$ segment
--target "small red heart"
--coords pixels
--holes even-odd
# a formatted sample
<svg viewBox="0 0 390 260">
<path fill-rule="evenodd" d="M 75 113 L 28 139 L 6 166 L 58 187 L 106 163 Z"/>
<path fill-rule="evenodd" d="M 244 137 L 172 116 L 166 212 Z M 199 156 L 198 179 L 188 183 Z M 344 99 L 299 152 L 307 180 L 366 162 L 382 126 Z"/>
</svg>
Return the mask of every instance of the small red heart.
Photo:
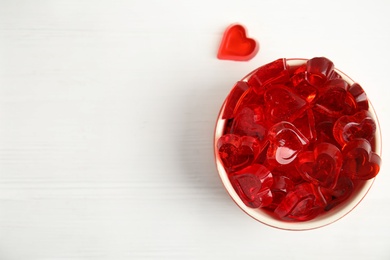
<svg viewBox="0 0 390 260">
<path fill-rule="evenodd" d="M 272 203 L 272 193 L 270 189 L 273 183 L 273 176 L 271 172 L 264 166 L 259 164 L 254 164 L 230 176 L 230 180 L 233 186 L 237 193 L 245 204 L 249 207 L 253 208 L 266 207 Z"/>
<path fill-rule="evenodd" d="M 225 134 L 218 140 L 217 144 L 219 155 L 225 167 L 229 172 L 233 172 L 241 169 L 248 166 L 257 158 L 261 151 L 260 143 L 256 138 L 248 136 L 240 136 L 232 134 Z"/>
<path fill-rule="evenodd" d="M 241 25 L 237 24 L 233 24 L 226 29 L 223 36 L 217 56 L 218 59 L 225 60 L 243 61 L 247 61 L 253 58 L 257 53 L 259 48 L 257 42 L 253 39 L 247 37 L 245 28 Z"/>
<path fill-rule="evenodd" d="M 300 151 L 309 144 L 309 140 L 292 124 L 288 122 L 279 122 L 269 129 L 268 136 L 270 143 L 269 147 L 267 151 L 267 156 L 268 162 L 274 165 L 285 165 L 290 163 L 295 160 L 295 159 Z"/>
<path fill-rule="evenodd" d="M 381 158 L 376 153 L 372 152 L 370 143 L 365 139 L 356 139 L 349 142 L 343 149 L 344 160 L 343 169 L 344 172 L 353 179 L 367 180 L 375 177 L 378 173 L 380 168 L 381 162 Z"/>
<path fill-rule="evenodd" d="M 274 212 L 280 218 L 286 220 L 295 220 L 304 221 L 309 220 L 314 218 L 321 212 L 322 208 L 325 203 L 324 199 L 318 188 L 313 185 L 309 183 L 304 183 L 296 186 L 293 190 L 289 192 L 283 200 L 277 207 Z"/>
<path fill-rule="evenodd" d="M 303 152 L 299 154 L 296 162 L 296 166 L 299 171 L 304 179 L 314 184 L 319 186 L 328 188 L 332 188 L 336 185 L 342 164 L 342 155 L 339 149 L 335 146 L 329 143 L 319 143 L 313 151 L 309 151 Z"/>
<path fill-rule="evenodd" d="M 347 143 L 352 140 L 359 138 L 363 138 L 370 142 L 374 137 L 376 129 L 376 125 L 374 120 L 371 115 L 368 111 L 361 111 L 351 116 L 343 116 L 338 119 L 335 123 L 333 129 L 333 133 L 335 138 L 342 148 Z"/>
<path fill-rule="evenodd" d="M 294 93 L 288 88 L 283 85 L 276 85 L 266 91 L 264 95 L 265 104 L 266 108 L 266 113 L 268 121 L 272 124 L 277 123 L 283 121 L 293 122 L 296 118 L 301 117 L 307 106 L 307 102 L 303 99 Z"/>
</svg>

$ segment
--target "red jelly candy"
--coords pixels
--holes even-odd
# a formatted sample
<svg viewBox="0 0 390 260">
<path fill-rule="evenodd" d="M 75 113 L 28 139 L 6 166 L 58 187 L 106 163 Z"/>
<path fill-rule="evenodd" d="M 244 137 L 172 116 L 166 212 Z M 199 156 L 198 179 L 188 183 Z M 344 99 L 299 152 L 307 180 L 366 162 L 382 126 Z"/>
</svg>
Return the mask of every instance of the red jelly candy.
<svg viewBox="0 0 390 260">
<path fill-rule="evenodd" d="M 222 116 L 223 119 L 228 119 L 233 117 L 233 114 L 238 102 L 237 102 L 249 87 L 247 83 L 242 81 L 240 81 L 236 83 L 226 100 L 224 112 Z"/>
<path fill-rule="evenodd" d="M 332 74 L 334 69 L 334 65 L 333 62 L 323 57 L 317 57 L 307 61 L 307 71 L 309 75 L 309 81 L 312 85 L 317 86 L 321 86 Z"/>
<path fill-rule="evenodd" d="M 249 60 L 254 57 L 257 53 L 259 48 L 257 42 L 253 39 L 247 37 L 245 28 L 242 25 L 236 24 L 230 26 L 225 30 L 220 46 L 219 50 L 217 55 L 218 59 L 226 60 L 245 61 Z"/>
<path fill-rule="evenodd" d="M 306 107 L 307 102 L 297 95 L 290 89 L 282 85 L 278 85 L 269 89 L 265 92 L 264 97 L 266 109 L 266 113 L 269 121 L 273 123 L 277 123 L 283 121 L 287 121 L 291 122 L 302 115 Z"/>
<path fill-rule="evenodd" d="M 320 143 L 315 147 L 314 151 L 308 151 L 300 153 L 296 162 L 297 169 L 299 170 L 303 178 L 308 181 L 313 183 L 313 184 L 328 188 L 331 188 L 335 186 L 339 175 L 343 160 L 342 155 L 339 149 L 335 146 L 331 144 L 327 143 Z"/>
<path fill-rule="evenodd" d="M 369 142 L 365 139 L 356 139 L 347 143 L 347 145 L 343 148 L 344 162 L 343 167 L 343 171 L 353 179 L 366 180 L 370 179 L 375 177 L 379 171 L 381 163 L 381 158 L 375 153 L 371 151 L 371 146 Z"/>
<path fill-rule="evenodd" d="M 288 193 L 284 199 L 275 210 L 274 213 L 280 218 L 284 220 L 293 220 L 304 221 L 312 219 L 316 217 L 322 210 L 321 206 L 318 204 L 323 204 L 322 199 L 320 194 L 318 194 L 318 190 L 313 185 L 306 183 L 296 186 L 294 190 Z"/>
<path fill-rule="evenodd" d="M 248 81 L 249 85 L 253 87 L 255 91 L 259 94 L 263 93 L 267 85 L 271 84 L 284 83 L 289 81 L 289 73 L 287 64 L 285 59 L 280 59 L 265 65 L 256 70 L 253 74 L 251 74 Z"/>
<path fill-rule="evenodd" d="M 366 139 L 370 142 L 374 137 L 376 129 L 376 125 L 371 115 L 368 111 L 361 111 L 351 116 L 343 116 L 338 119 L 334 124 L 333 133 L 335 138 L 339 144 L 343 147 L 347 143 L 352 140 L 360 138 Z"/>
<path fill-rule="evenodd" d="M 252 136 L 257 137 L 262 141 L 268 130 L 263 126 L 264 118 L 264 114 L 262 108 L 259 106 L 253 108 L 249 107 L 245 107 L 241 109 L 236 116 L 234 120 L 232 125 L 231 132 L 235 134 Z"/>
<path fill-rule="evenodd" d="M 285 165 L 291 163 L 295 159 L 298 154 L 309 142 L 305 136 L 292 124 L 288 122 L 279 122 L 269 129 L 268 136 L 270 143 L 267 153 L 267 159 L 270 164 L 277 165 Z"/>
<path fill-rule="evenodd" d="M 307 139 L 311 141 L 316 140 L 316 138 L 315 119 L 313 113 L 311 109 L 308 109 L 301 117 L 296 119 L 293 123 L 297 128 Z"/>
<path fill-rule="evenodd" d="M 357 105 L 358 109 L 363 110 L 368 110 L 369 106 L 368 98 L 367 98 L 366 94 L 363 89 L 358 83 L 354 83 L 348 88 L 348 92 L 353 96 Z"/>
<path fill-rule="evenodd" d="M 354 185 L 352 181 L 349 177 L 342 175 L 341 175 L 338 180 L 336 186 L 332 189 L 321 188 L 321 190 L 323 195 L 328 197 L 330 199 L 325 207 L 325 211 L 328 211 L 344 201 L 349 198 L 350 194 L 351 195 L 354 188 Z"/>
<path fill-rule="evenodd" d="M 235 173 L 230 176 L 230 180 L 235 190 L 245 204 L 249 207 L 253 208 L 266 207 L 272 203 L 272 194 L 270 189 L 273 183 L 273 179 L 272 174 L 265 166 L 258 164 L 254 164 L 240 171 Z"/>
<path fill-rule="evenodd" d="M 331 117 L 335 117 L 337 118 L 344 115 L 349 115 L 353 114 L 356 110 L 357 106 L 355 100 L 349 92 L 347 92 L 345 88 L 341 87 L 332 87 L 319 97 L 315 107 L 319 112 Z"/>
<path fill-rule="evenodd" d="M 274 174 L 274 178 L 272 187 L 271 188 L 272 195 L 273 199 L 272 202 L 273 203 L 268 206 L 269 209 L 275 209 L 281 202 L 285 197 L 287 193 L 293 190 L 295 186 L 294 182 L 287 177 L 282 175 L 278 176 Z"/>
<path fill-rule="evenodd" d="M 248 136 L 239 136 L 231 134 L 226 134 L 219 139 L 217 145 L 219 155 L 222 161 L 225 168 L 229 171 L 236 171 L 250 165 L 257 157 L 261 151 L 261 147 L 259 142 L 256 138 Z"/>
</svg>

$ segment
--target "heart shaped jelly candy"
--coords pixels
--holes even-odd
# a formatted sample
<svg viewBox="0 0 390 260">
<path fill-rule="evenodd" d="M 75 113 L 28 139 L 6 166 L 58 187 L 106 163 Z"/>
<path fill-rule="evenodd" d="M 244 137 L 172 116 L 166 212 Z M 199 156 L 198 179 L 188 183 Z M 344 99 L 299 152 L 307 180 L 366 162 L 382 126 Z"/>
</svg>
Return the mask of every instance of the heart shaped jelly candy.
<svg viewBox="0 0 390 260">
<path fill-rule="evenodd" d="M 291 122 L 302 115 L 306 107 L 307 102 L 300 97 L 294 93 L 288 88 L 283 85 L 276 85 L 266 91 L 264 95 L 266 110 L 267 119 L 268 119 L 270 123 L 277 123 L 283 121 L 287 121 Z"/>
<path fill-rule="evenodd" d="M 305 180 L 313 183 L 313 184 L 328 188 L 332 188 L 336 185 L 337 181 L 343 161 L 341 152 L 336 146 L 328 143 L 320 143 L 315 147 L 314 151 L 308 151 L 300 153 L 296 162 L 296 166 Z"/>
<path fill-rule="evenodd" d="M 369 142 L 365 139 L 356 139 L 347 143 L 344 147 L 342 152 L 344 156 L 343 171 L 353 179 L 367 180 L 375 177 L 379 171 L 381 163 L 381 158 L 375 153 L 371 151 L 371 146 Z"/>
<path fill-rule="evenodd" d="M 254 164 L 237 172 L 230 175 L 230 180 L 232 185 L 237 193 L 245 204 L 249 207 L 253 208 L 266 207 L 272 203 L 272 194 L 270 189 L 273 183 L 273 179 L 272 174 L 265 166 L 258 164 Z"/>
<path fill-rule="evenodd" d="M 275 209 L 285 197 L 287 193 L 288 193 L 293 190 L 295 186 L 294 182 L 287 177 L 282 175 L 278 175 L 280 176 L 274 174 L 273 177 L 273 184 L 271 188 L 272 196 L 272 203 L 267 207 L 270 209 Z"/>
<path fill-rule="evenodd" d="M 367 140 L 370 142 L 374 137 L 376 129 L 376 125 L 374 120 L 371 115 L 368 111 L 361 111 L 351 116 L 343 116 L 338 119 L 335 123 L 333 128 L 333 132 L 334 136 L 337 141 L 342 147 L 350 141 L 358 138 L 362 138 Z"/>
<path fill-rule="evenodd" d="M 322 211 L 322 207 L 319 205 L 324 205 L 322 193 L 321 195 L 318 189 L 311 184 L 307 183 L 302 183 L 304 184 L 297 185 L 293 190 L 289 192 L 281 203 L 277 207 L 274 212 L 279 218 L 286 220 L 295 220 L 304 221 L 309 220 L 314 218 Z"/>
<path fill-rule="evenodd" d="M 357 83 L 353 83 L 348 89 L 348 91 L 354 98 L 357 105 L 358 109 L 363 110 L 368 110 L 369 106 L 369 104 L 367 96 L 362 87 Z"/>
<path fill-rule="evenodd" d="M 248 84 L 253 88 L 256 93 L 261 95 L 269 84 L 285 83 L 289 81 L 289 74 L 288 67 L 286 63 L 286 59 L 279 59 L 275 61 L 265 65 L 259 68 L 253 72 L 250 76 L 248 80 Z"/>
<path fill-rule="evenodd" d="M 253 39 L 247 37 L 245 28 L 242 25 L 236 24 L 230 26 L 225 30 L 220 46 L 219 50 L 217 55 L 218 59 L 227 60 L 242 61 L 246 61 L 252 59 L 257 53 L 259 48 L 257 42 Z"/>
<path fill-rule="evenodd" d="M 330 85 L 330 87 L 324 87 L 324 92 L 319 98 L 315 106 L 316 110 L 330 117 L 337 118 L 344 115 L 350 115 L 356 112 L 357 106 L 356 102 L 353 96 L 347 91 L 348 85 L 344 80 L 340 80 L 336 79 L 326 83 Z"/>
<path fill-rule="evenodd" d="M 308 81 L 311 85 L 316 86 L 320 86 L 325 83 L 327 79 L 331 79 L 334 72 L 334 66 L 333 62 L 326 58 L 322 57 L 317 57 L 309 60 L 308 61 L 306 65 L 306 70 L 308 74 Z"/>
<path fill-rule="evenodd" d="M 333 189 L 329 189 L 321 187 L 321 191 L 324 196 L 328 198 L 328 202 L 324 209 L 327 211 L 333 208 L 337 205 L 348 199 L 350 195 L 351 195 L 354 188 L 354 185 L 352 181 L 349 177 L 340 174 L 340 175 L 337 182 L 335 187 Z"/>
<path fill-rule="evenodd" d="M 270 143 L 269 147 L 267 151 L 267 158 L 269 163 L 275 165 L 285 165 L 290 163 L 296 158 L 298 154 L 309 142 L 305 136 L 292 124 L 288 122 L 279 122 L 269 129 L 268 136 Z"/>
<path fill-rule="evenodd" d="M 223 119 L 227 119 L 232 118 L 236 107 L 238 102 L 237 102 L 249 87 L 247 83 L 248 82 L 238 81 L 231 91 L 228 97 L 226 98 L 224 111 L 222 117 Z"/>
<path fill-rule="evenodd" d="M 231 132 L 232 133 L 240 135 L 245 135 L 257 137 L 261 140 L 263 140 L 267 132 L 266 128 L 263 126 L 264 118 L 264 113 L 261 107 L 256 106 L 252 107 L 243 107 L 237 114 L 234 120 L 232 125 Z"/>
<path fill-rule="evenodd" d="M 261 149 L 259 141 L 256 138 L 248 136 L 242 136 L 242 137 L 232 134 L 227 134 L 218 139 L 217 146 L 219 155 L 226 169 L 231 172 L 236 171 L 250 165 L 259 154 Z"/>
</svg>

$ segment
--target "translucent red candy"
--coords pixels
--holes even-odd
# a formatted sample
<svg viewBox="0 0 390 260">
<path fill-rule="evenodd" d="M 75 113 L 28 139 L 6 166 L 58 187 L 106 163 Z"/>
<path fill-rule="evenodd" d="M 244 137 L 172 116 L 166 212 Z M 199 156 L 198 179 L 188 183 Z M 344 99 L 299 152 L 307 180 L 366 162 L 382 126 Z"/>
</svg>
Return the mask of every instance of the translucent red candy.
<svg viewBox="0 0 390 260">
<path fill-rule="evenodd" d="M 363 89 L 357 82 L 351 85 L 336 72 L 333 62 L 323 57 L 310 59 L 299 67 L 289 67 L 284 59 L 280 59 L 261 67 L 236 84 L 226 100 L 221 119 L 226 120 L 225 129 L 216 144 L 219 158 L 225 169 L 233 187 L 246 206 L 267 211 L 276 218 L 287 221 L 307 221 L 344 203 L 359 185 L 359 183 L 375 177 L 379 172 L 381 160 L 375 149 L 377 125 L 369 110 L 369 102 Z"/>
<path fill-rule="evenodd" d="M 273 199 L 272 197 L 271 188 L 273 181 L 272 173 L 264 166 L 259 164 L 254 164 L 250 166 L 232 174 L 231 173 L 230 180 L 233 186 L 237 193 L 245 204 L 249 207 L 254 208 L 265 207 L 271 204 Z"/>
</svg>

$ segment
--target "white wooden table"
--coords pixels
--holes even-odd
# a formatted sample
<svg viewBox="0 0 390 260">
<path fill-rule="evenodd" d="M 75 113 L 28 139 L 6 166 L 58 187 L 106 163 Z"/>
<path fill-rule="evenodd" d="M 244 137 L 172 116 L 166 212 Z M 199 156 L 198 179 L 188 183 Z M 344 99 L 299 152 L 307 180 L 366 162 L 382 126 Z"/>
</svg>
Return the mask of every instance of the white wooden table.
<svg viewBox="0 0 390 260">
<path fill-rule="evenodd" d="M 371 259 L 390 260 L 390 184 L 388 147 L 389 119 L 390 2 L 384 0 L 315 2 L 307 0 L 287 1 L 173 1 L 137 1 L 45 1 L 1 0 L 0 5 L 0 260 L 45 260 L 198 259 Z M 372 189 L 365 199 L 350 215 L 327 227 L 307 232 L 292 232 L 276 230 L 256 222 L 241 211 L 228 196 L 221 184 L 214 165 L 212 147 L 214 124 L 221 104 L 234 82 L 256 67 L 281 57 L 309 57 L 326 56 L 365 88 L 379 115 L 383 136 L 383 166 Z M 246 26 L 250 35 L 261 43 L 259 54 L 248 63 L 216 60 L 216 53 L 223 30 L 234 21 Z"/>
</svg>

